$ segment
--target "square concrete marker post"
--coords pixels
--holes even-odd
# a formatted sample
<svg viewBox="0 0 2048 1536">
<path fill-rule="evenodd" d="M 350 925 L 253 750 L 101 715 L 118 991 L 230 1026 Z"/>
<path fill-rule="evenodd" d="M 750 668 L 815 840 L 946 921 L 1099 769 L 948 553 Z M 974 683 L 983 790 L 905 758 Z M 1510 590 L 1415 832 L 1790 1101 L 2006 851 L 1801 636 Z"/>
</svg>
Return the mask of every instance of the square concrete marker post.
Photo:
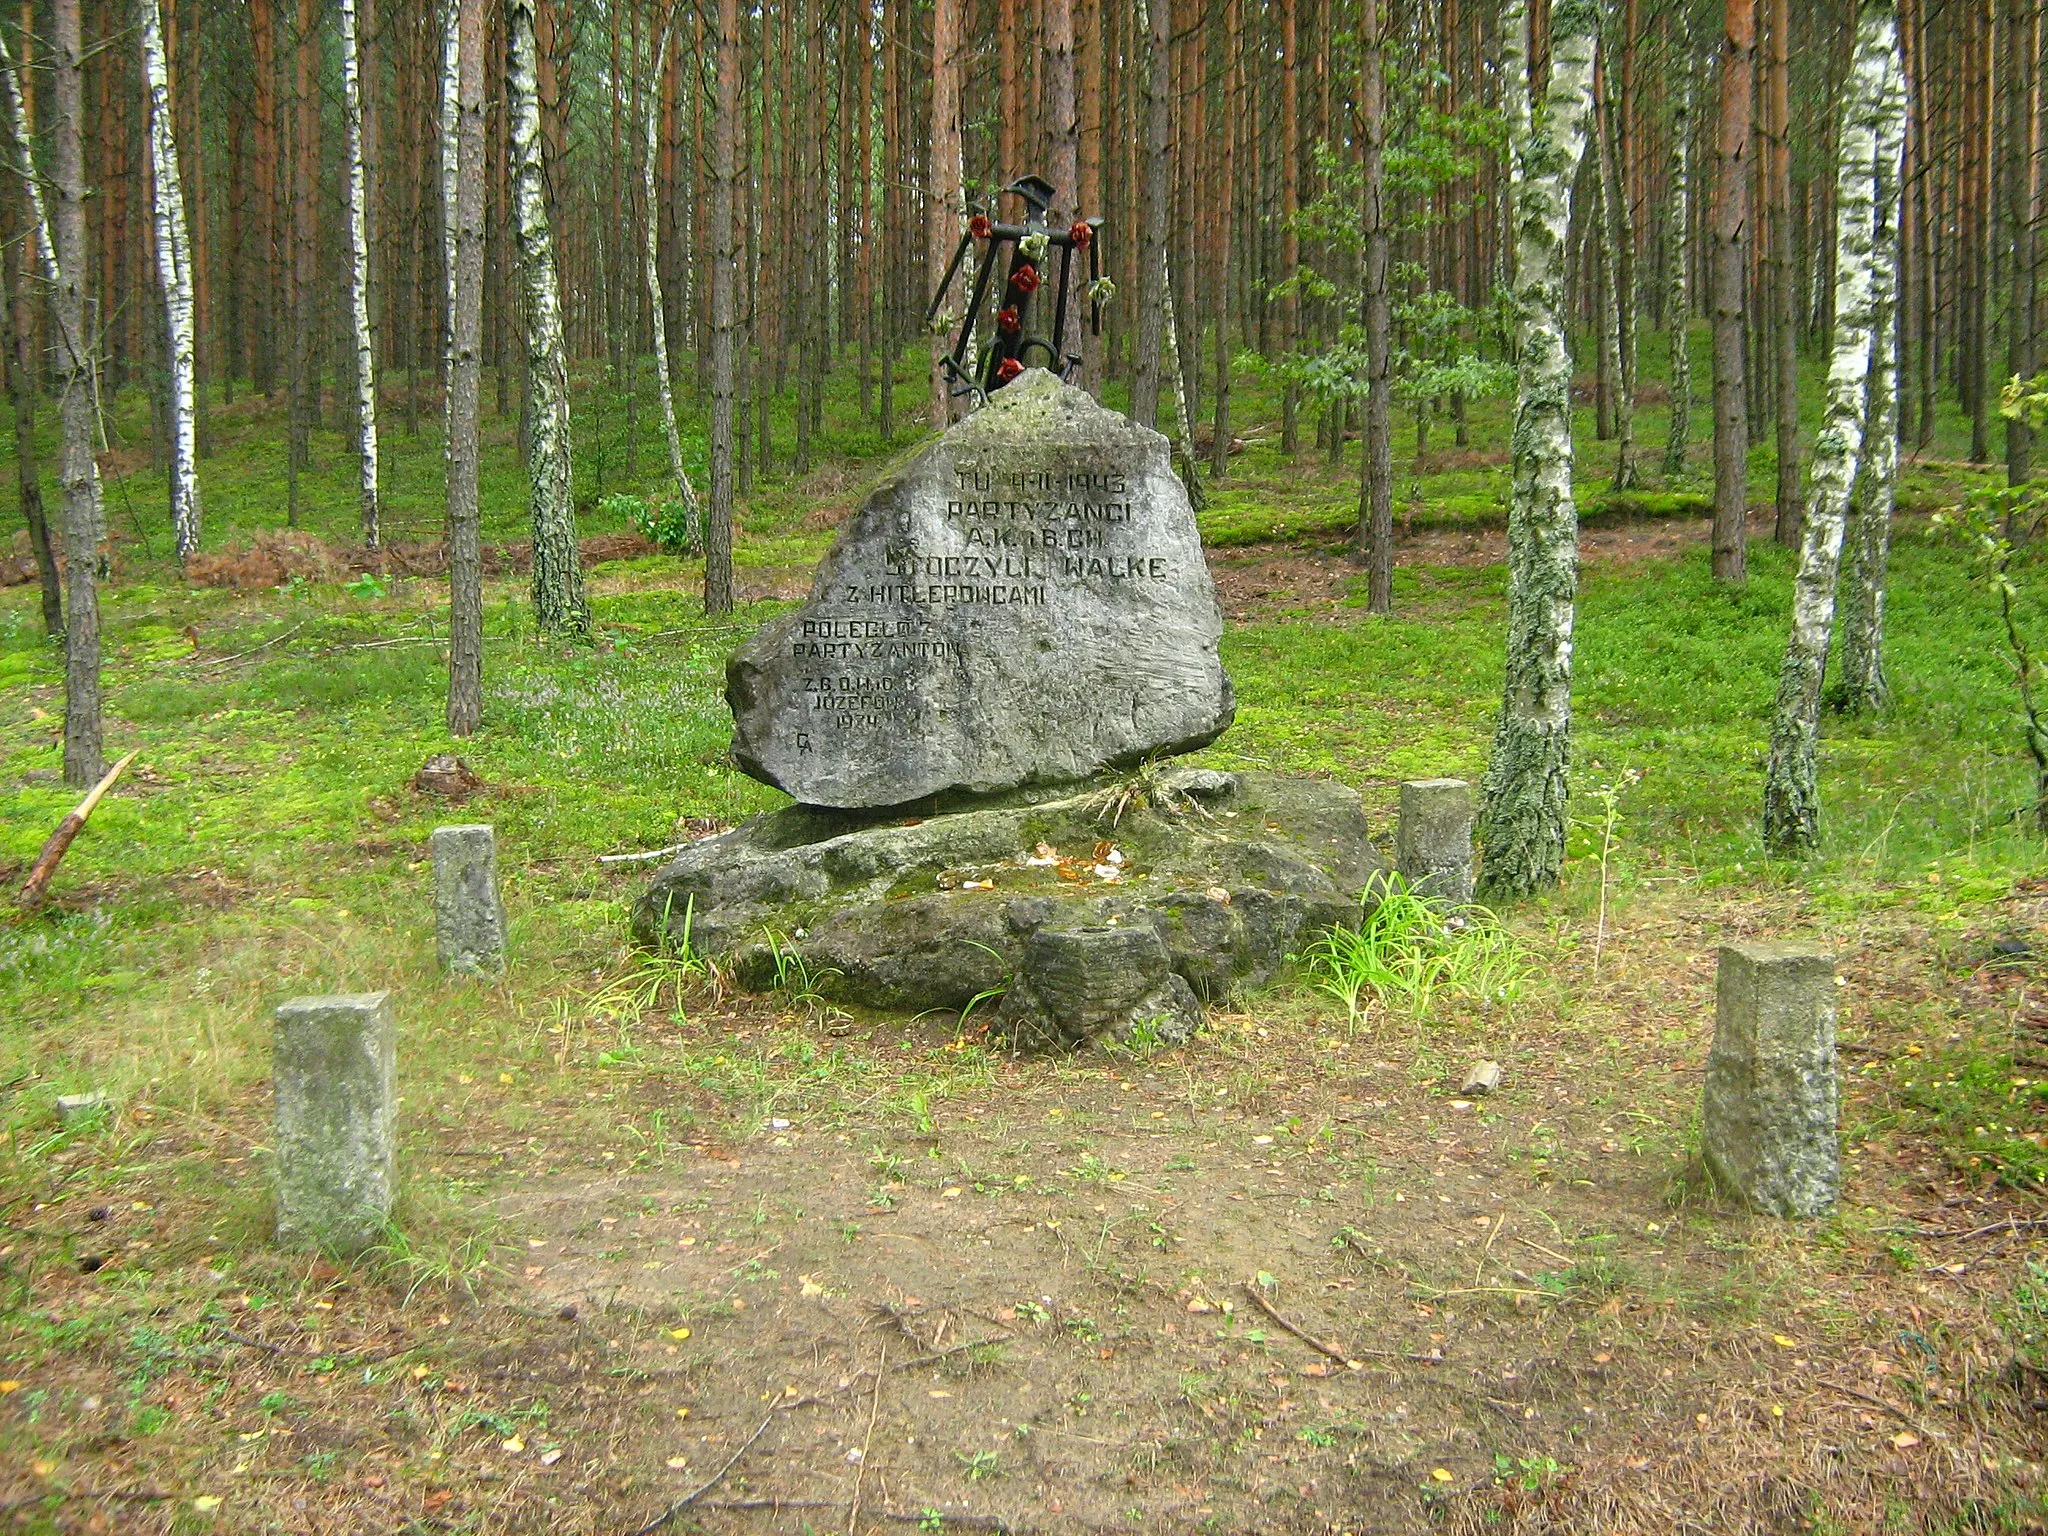
<svg viewBox="0 0 2048 1536">
<path fill-rule="evenodd" d="M 289 1246 L 315 1246 L 351 1255 L 382 1239 L 392 1206 L 395 1187 L 395 1025 L 387 991 L 366 994 L 305 997 L 290 1000 L 277 1009 L 274 1057 L 279 1242 Z"/>
<path fill-rule="evenodd" d="M 1719 950 L 1715 1031 L 1703 1093 L 1704 1155 L 1709 1171 L 1728 1191 L 1756 1209 L 1790 1219 L 1824 1215 L 1835 1206 L 1841 1184 L 1837 1136 L 1836 997 L 1834 957 L 1824 948 L 1794 942 L 1726 945 Z"/>
<path fill-rule="evenodd" d="M 502 973 L 505 961 L 505 920 L 497 882 L 494 830 L 490 825 L 457 825 L 436 828 L 430 837 L 435 884 L 434 904 L 439 961 L 444 971 L 471 975 Z"/>
<path fill-rule="evenodd" d="M 1452 906 L 1468 905 L 1473 895 L 1472 834 L 1474 811 L 1470 783 L 1456 778 L 1404 782 L 1401 786 L 1397 838 L 1397 868 L 1410 889 Z"/>
</svg>

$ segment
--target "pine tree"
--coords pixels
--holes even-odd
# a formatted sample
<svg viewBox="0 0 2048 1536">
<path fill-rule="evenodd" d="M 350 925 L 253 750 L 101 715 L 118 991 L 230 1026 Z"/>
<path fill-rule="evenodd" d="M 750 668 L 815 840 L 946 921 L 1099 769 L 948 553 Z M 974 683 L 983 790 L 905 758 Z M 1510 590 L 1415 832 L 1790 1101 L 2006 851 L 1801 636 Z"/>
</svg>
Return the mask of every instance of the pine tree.
<svg viewBox="0 0 2048 1536">
<path fill-rule="evenodd" d="M 448 322 L 447 351 L 447 509 L 451 604 L 449 639 L 450 672 L 446 717 L 451 734 L 464 738 L 479 728 L 482 710 L 482 586 L 479 496 L 479 427 L 483 329 L 484 245 L 484 0 L 444 0 L 447 11 L 443 44 L 441 164 Z"/>
</svg>

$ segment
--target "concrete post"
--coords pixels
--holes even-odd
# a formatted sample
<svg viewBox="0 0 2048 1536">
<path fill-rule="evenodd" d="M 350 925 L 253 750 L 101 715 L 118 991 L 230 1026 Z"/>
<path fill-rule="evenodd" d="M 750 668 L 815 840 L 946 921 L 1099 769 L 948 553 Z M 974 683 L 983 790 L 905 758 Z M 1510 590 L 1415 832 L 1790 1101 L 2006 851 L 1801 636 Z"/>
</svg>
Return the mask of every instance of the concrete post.
<svg viewBox="0 0 2048 1536">
<path fill-rule="evenodd" d="M 1730 1193 L 1752 1208 L 1787 1218 L 1815 1217 L 1831 1211 L 1840 1193 L 1840 1166 L 1837 1140 L 1836 997 L 1834 958 L 1825 948 L 1795 942 L 1724 945 L 1719 952 L 1715 1032 L 1703 1094 L 1704 1157 L 1710 1173 Z"/>
<path fill-rule="evenodd" d="M 274 1074 L 279 1241 L 288 1246 L 314 1246 L 350 1256 L 382 1239 L 395 1193 L 395 1028 L 388 991 L 367 994 L 300 997 L 280 1005 L 276 1015 Z"/>
<path fill-rule="evenodd" d="M 435 828 L 430 839 L 435 885 L 434 905 L 438 955 L 443 970 L 456 974 L 493 975 L 503 972 L 505 961 L 505 920 L 497 882 L 494 831 L 490 825 L 460 825 Z"/>
<path fill-rule="evenodd" d="M 1401 786 L 1397 844 L 1397 869 L 1411 890 L 1452 906 L 1469 905 L 1473 892 L 1472 829 L 1475 816 L 1470 783 L 1453 778 L 1404 782 Z"/>
</svg>

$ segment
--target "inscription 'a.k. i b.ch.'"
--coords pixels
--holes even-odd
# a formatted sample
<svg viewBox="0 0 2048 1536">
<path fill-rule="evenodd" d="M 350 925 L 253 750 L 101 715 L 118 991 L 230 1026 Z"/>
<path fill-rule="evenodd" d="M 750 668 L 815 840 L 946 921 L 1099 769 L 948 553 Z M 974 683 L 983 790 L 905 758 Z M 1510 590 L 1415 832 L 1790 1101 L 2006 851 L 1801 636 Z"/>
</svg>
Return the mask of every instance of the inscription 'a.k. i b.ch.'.
<svg viewBox="0 0 2048 1536">
<path fill-rule="evenodd" d="M 983 787 L 1079 774 L 1220 731 L 1231 705 L 1214 647 L 1221 627 L 1192 515 L 1160 440 L 1049 377 L 1013 383 L 872 496 L 842 531 L 805 608 L 765 630 L 728 670 L 736 719 L 735 758 L 742 767 L 812 803 L 847 806 L 896 804 L 950 784 Z M 1022 695 L 1016 679 L 1027 671 L 1039 681 Z"/>
</svg>

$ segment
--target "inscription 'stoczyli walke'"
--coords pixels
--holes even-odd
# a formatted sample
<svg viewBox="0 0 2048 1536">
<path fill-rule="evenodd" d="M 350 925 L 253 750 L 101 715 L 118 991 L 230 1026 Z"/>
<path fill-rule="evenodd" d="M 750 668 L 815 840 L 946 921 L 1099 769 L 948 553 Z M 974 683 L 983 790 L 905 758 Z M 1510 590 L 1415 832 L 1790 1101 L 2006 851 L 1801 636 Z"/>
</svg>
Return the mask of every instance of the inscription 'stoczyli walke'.
<svg viewBox="0 0 2048 1536">
<path fill-rule="evenodd" d="M 977 793 L 1084 779 L 1102 770 L 1205 746 L 1232 723 L 1235 697 L 1218 655 L 1222 619 L 1186 491 L 1171 469 L 1167 439 L 1101 406 L 1084 392 L 1033 368 L 953 428 L 871 496 L 841 531 L 802 610 L 765 628 L 729 662 L 727 696 L 735 720 L 734 759 L 743 770 L 811 805 L 844 808 L 888 807 L 950 792 Z"/>
</svg>

